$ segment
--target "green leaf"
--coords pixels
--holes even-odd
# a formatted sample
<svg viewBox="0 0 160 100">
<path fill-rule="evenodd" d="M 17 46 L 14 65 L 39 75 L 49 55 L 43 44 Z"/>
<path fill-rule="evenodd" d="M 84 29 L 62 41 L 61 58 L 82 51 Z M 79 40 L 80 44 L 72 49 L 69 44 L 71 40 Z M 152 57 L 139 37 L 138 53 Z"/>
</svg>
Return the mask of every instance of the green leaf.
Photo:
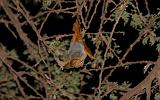
<svg viewBox="0 0 160 100">
<path fill-rule="evenodd" d="M 160 44 L 159 42 L 156 46 L 156 50 L 157 50 L 159 54 L 160 52 Z"/>
</svg>

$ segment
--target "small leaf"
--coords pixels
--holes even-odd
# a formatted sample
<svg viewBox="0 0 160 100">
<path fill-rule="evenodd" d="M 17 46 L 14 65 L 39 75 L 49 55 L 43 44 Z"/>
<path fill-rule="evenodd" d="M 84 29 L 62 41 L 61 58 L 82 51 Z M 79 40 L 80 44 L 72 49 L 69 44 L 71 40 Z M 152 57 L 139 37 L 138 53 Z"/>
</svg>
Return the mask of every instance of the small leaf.
<svg viewBox="0 0 160 100">
<path fill-rule="evenodd" d="M 151 35 L 149 37 L 149 43 L 152 47 L 154 45 L 155 41 L 155 37 Z"/>
<path fill-rule="evenodd" d="M 160 53 L 160 44 L 159 42 L 156 46 L 156 50 Z"/>
<path fill-rule="evenodd" d="M 149 37 L 148 36 L 146 37 L 142 40 L 142 44 L 145 45 L 148 43 Z"/>
<path fill-rule="evenodd" d="M 150 66 L 152 65 L 150 64 L 146 64 L 148 65 L 144 66 L 143 73 L 145 74 Z"/>
</svg>

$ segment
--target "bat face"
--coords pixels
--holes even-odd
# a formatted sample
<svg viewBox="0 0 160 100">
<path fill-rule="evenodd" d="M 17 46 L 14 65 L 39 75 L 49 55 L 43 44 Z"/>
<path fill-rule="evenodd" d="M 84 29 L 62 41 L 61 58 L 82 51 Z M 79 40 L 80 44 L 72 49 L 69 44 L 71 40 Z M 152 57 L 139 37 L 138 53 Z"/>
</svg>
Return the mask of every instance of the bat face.
<svg viewBox="0 0 160 100">
<path fill-rule="evenodd" d="M 68 53 L 68 57 L 67 62 L 65 65 L 65 68 L 76 68 L 83 67 L 84 61 L 87 56 L 87 54 L 90 58 L 94 58 L 93 57 L 89 49 L 85 44 L 83 41 L 82 36 L 82 34 L 80 32 L 80 27 L 77 21 L 76 21 L 73 26 L 73 31 L 74 31 L 72 39 Z"/>
<path fill-rule="evenodd" d="M 84 62 L 84 58 L 83 60 L 82 56 L 77 56 L 77 57 L 70 59 L 66 65 L 65 64 L 65 68 L 76 68 L 83 67 Z"/>
</svg>

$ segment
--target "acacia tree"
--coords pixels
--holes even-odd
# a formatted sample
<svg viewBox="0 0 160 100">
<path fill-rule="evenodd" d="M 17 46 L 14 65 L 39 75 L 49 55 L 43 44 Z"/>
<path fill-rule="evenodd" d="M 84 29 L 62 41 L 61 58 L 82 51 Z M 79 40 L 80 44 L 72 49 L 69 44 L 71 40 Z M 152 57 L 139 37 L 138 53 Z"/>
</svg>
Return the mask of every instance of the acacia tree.
<svg viewBox="0 0 160 100">
<path fill-rule="evenodd" d="M 148 100 L 153 99 L 160 99 L 159 87 L 160 83 L 159 77 L 160 73 L 160 63 L 159 59 L 160 49 L 160 38 L 158 34 L 160 29 L 160 13 L 158 7 L 155 6 L 153 2 L 145 0 L 90 0 L 13 0 L 0 0 L 0 39 L 1 43 L 0 50 L 0 98 L 8 100 L 12 99 L 17 100 L 60 100 L 64 99 L 69 100 L 104 100 L 109 99 L 113 100 L 144 99 Z M 76 18 L 80 21 L 81 31 L 84 40 L 93 53 L 95 59 L 91 60 L 87 57 L 82 68 L 71 68 L 62 70 L 60 69 L 62 61 L 65 61 L 71 41 L 73 22 L 74 24 Z"/>
</svg>

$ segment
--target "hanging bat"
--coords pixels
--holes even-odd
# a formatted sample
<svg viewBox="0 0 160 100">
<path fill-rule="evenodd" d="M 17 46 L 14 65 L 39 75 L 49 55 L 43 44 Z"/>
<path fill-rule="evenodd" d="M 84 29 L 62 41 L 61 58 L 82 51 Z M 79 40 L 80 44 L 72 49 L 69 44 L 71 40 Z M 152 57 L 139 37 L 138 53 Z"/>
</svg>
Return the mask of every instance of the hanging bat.
<svg viewBox="0 0 160 100">
<path fill-rule="evenodd" d="M 73 33 L 71 42 L 70 47 L 68 53 L 68 60 L 65 66 L 63 67 L 72 68 L 78 68 L 83 66 L 85 58 L 88 56 L 92 59 L 94 59 L 94 58 L 90 50 L 87 46 L 83 40 L 82 35 L 80 31 L 80 26 L 77 20 L 73 25 L 73 29 L 72 29 L 74 33 Z"/>
</svg>

